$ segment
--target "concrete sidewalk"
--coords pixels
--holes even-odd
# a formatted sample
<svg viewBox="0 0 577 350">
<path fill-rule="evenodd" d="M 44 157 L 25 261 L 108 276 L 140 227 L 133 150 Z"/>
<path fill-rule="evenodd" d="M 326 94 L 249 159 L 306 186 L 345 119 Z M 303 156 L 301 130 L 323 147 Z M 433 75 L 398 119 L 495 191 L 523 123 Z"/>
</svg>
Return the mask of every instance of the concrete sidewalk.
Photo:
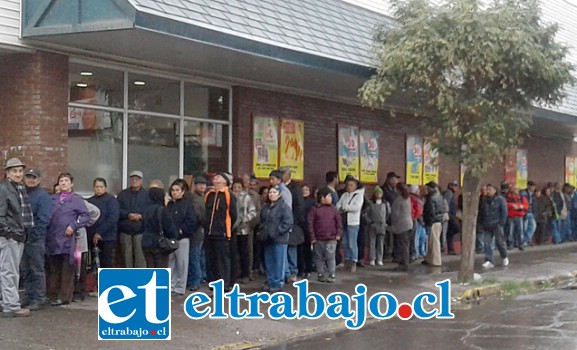
<svg viewBox="0 0 577 350">
<path fill-rule="evenodd" d="M 111 349 L 156 349 L 160 348 L 181 349 L 237 349 L 256 348 L 296 338 L 345 329 L 344 320 L 331 320 L 324 317 L 316 320 L 272 320 L 268 318 L 257 320 L 212 320 L 207 318 L 193 321 L 187 318 L 183 310 L 184 298 L 173 298 L 172 317 L 172 340 L 168 342 L 103 342 L 97 340 L 97 298 L 88 298 L 85 302 L 72 304 L 64 307 L 56 307 L 33 313 L 30 318 L 10 319 L 0 319 L 0 349 L 99 349 L 105 347 Z M 528 248 L 525 252 L 510 251 L 511 265 L 506 268 L 501 267 L 499 257 L 495 259 L 497 267 L 485 273 L 480 267 L 483 259 L 482 255 L 477 256 L 477 272 L 493 282 L 490 286 L 484 285 L 461 286 L 453 283 L 451 295 L 456 309 L 460 305 L 459 296 L 468 293 L 475 297 L 475 290 L 482 290 L 480 297 L 488 294 L 490 288 L 496 288 L 496 293 L 500 293 L 506 283 L 529 281 L 551 287 L 549 280 L 562 279 L 568 283 L 574 280 L 577 269 L 577 243 Z M 338 271 L 336 284 L 317 283 L 315 275 L 310 281 L 309 289 L 325 296 L 333 292 L 344 292 L 353 295 L 355 286 L 360 283 L 368 285 L 368 295 L 383 291 L 393 293 L 401 303 L 410 302 L 418 293 L 429 291 L 439 295 L 434 283 L 447 279 L 456 280 L 460 256 L 444 256 L 444 268 L 430 268 L 415 261 L 408 274 L 393 272 L 394 264 L 361 268 L 354 274 Z M 247 294 L 260 290 L 261 279 L 250 284 L 241 286 L 241 291 Z M 285 290 L 295 296 L 295 289 L 291 285 Z M 201 291 L 208 292 L 206 285 Z"/>
</svg>

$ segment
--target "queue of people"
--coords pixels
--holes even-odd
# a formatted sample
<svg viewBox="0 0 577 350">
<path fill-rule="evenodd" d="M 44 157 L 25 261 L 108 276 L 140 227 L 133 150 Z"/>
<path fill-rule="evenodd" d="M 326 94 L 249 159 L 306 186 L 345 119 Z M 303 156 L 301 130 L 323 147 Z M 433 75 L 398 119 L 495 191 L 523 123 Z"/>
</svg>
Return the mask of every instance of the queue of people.
<svg viewBox="0 0 577 350">
<path fill-rule="evenodd" d="M 86 289 L 86 271 L 91 267 L 172 268 L 172 292 L 179 295 L 198 290 L 202 283 L 223 279 L 226 291 L 237 283 L 246 284 L 261 275 L 266 277 L 261 289 L 274 293 L 300 278 L 310 278 L 314 272 L 319 282 L 334 283 L 338 269 L 354 273 L 367 262 L 370 266 L 382 266 L 389 258 L 398 264 L 395 271 L 406 272 L 411 264 L 419 259 L 427 266 L 442 266 L 442 254 L 455 254 L 454 239 L 459 234 L 462 209 L 457 182 L 451 182 L 443 194 L 437 183 L 431 182 L 422 187 L 403 184 L 395 172 L 388 173 L 384 186 L 375 186 L 370 192 L 353 176 L 346 176 L 343 188 L 339 190 L 338 173 L 327 171 L 325 184 L 316 187 L 291 181 L 291 169 L 283 168 L 271 172 L 266 187 L 248 173 L 236 178 L 225 172 L 208 177 L 195 176 L 191 186 L 183 179 L 176 179 L 166 191 L 161 181 L 153 180 L 144 188 L 144 174 L 136 169 L 129 174 L 129 187 L 115 196 L 107 192 L 106 178 L 96 178 L 93 182 L 94 195 L 86 200 L 74 192 L 74 177 L 68 173 L 60 174 L 52 196 L 41 188 L 41 173 L 13 157 L 5 165 L 6 180 L 0 184 L 0 284 L 4 317 L 25 316 L 48 305 L 59 306 L 83 299 Z M 478 218 L 477 251 L 485 254 L 484 268 L 493 268 L 493 249 L 497 248 L 504 266 L 509 265 L 508 250 L 547 242 L 550 236 L 554 244 L 577 239 L 577 198 L 574 186 L 549 184 L 539 192 L 533 182 L 529 182 L 528 188 L 522 191 L 503 182 L 500 193 L 492 184 L 484 186 L 481 193 Z M 21 300 L 18 291 L 21 282 L 26 292 Z"/>
</svg>

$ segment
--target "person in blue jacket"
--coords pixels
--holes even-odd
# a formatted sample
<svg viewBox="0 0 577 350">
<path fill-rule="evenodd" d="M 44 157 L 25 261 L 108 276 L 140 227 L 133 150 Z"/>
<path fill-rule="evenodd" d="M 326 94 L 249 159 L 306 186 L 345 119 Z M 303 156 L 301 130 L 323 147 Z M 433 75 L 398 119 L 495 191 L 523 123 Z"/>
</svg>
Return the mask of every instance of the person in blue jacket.
<svg viewBox="0 0 577 350">
<path fill-rule="evenodd" d="M 47 227 L 49 225 L 52 213 L 52 200 L 49 194 L 40 187 L 40 182 L 41 174 L 39 170 L 34 168 L 29 168 L 25 174 L 24 181 L 25 182 L 34 220 L 34 227 L 29 230 L 27 240 L 24 246 L 24 250 L 21 262 L 21 275 L 26 293 L 26 300 L 23 306 L 27 304 L 29 310 L 34 311 L 42 309 L 46 302 L 45 252 Z"/>
</svg>

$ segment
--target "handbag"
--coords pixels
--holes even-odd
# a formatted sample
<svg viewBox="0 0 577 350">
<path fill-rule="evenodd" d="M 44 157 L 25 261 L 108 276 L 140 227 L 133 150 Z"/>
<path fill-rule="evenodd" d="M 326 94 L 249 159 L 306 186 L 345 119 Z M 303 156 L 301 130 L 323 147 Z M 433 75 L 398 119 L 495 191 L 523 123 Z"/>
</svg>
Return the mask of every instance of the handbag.
<svg viewBox="0 0 577 350">
<path fill-rule="evenodd" d="M 160 228 L 159 236 L 160 234 L 160 236 L 158 240 L 159 248 L 162 253 L 167 255 L 172 253 L 178 249 L 179 247 L 179 243 L 176 239 L 172 238 L 168 238 L 164 236 L 163 227 L 162 228 L 161 208 L 159 208 L 158 213 L 158 220 Z"/>
</svg>

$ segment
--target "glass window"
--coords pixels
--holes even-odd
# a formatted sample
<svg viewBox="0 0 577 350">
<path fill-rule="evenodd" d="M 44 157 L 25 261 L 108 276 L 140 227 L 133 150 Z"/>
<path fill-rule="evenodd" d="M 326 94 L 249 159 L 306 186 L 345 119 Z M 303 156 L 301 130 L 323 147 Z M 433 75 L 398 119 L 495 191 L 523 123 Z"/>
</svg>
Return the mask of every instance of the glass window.
<svg viewBox="0 0 577 350">
<path fill-rule="evenodd" d="M 74 190 L 83 195 L 92 195 L 92 182 L 95 177 L 104 177 L 108 183 L 109 192 L 115 194 L 121 190 L 122 184 L 122 147 L 123 119 L 121 113 L 115 113 L 70 107 L 69 111 L 68 148 L 68 167 L 74 178 Z"/>
<path fill-rule="evenodd" d="M 175 80 L 171 80 L 139 74 L 129 73 L 128 84 L 129 98 L 129 109 L 162 113 L 180 115 L 180 82 Z"/>
<path fill-rule="evenodd" d="M 157 179 L 162 181 L 166 187 L 179 176 L 179 145 L 177 135 L 179 131 L 179 120 L 170 118 L 151 117 L 144 115 L 129 115 L 128 122 L 128 172 L 135 170 L 141 170 L 144 174 L 145 187 L 147 187 L 150 180 Z"/>
<path fill-rule="evenodd" d="M 123 84 L 124 86 L 123 72 L 119 71 L 79 64 L 71 63 L 69 72 L 70 102 L 82 103 L 123 108 Z"/>
<path fill-rule="evenodd" d="M 228 126 L 219 124 L 190 121 L 185 121 L 184 128 L 184 175 L 193 175 L 201 173 L 226 171 L 228 168 L 228 147 L 229 141 L 228 136 Z"/>
<path fill-rule="evenodd" d="M 229 120 L 229 102 L 230 94 L 228 89 L 199 85 L 191 83 L 185 83 L 184 89 L 185 115 L 189 117 L 194 117 L 221 120 Z"/>
</svg>

